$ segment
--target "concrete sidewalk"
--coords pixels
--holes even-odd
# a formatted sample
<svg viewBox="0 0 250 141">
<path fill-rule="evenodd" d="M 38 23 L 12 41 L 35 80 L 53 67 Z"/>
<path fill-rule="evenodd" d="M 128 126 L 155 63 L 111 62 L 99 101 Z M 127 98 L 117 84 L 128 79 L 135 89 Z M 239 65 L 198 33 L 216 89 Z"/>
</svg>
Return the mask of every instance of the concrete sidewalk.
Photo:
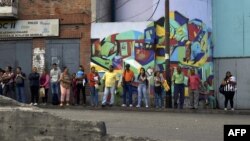
<svg viewBox="0 0 250 141">
<path fill-rule="evenodd" d="M 38 105 L 39 108 L 50 109 L 69 109 L 88 110 L 95 110 L 100 111 L 98 110 L 109 111 L 122 111 L 141 112 L 152 112 L 171 113 L 186 113 L 205 114 L 221 114 L 240 115 L 250 115 L 250 110 L 237 110 L 237 109 L 233 111 L 229 110 L 225 111 L 222 109 L 190 109 L 186 108 L 182 109 L 162 108 L 161 109 L 151 108 L 141 108 L 131 107 L 133 108 L 127 107 L 120 107 L 116 106 L 110 107 L 107 106 L 103 108 L 104 107 L 98 106 L 100 107 L 82 106 L 65 106 L 61 107 L 58 105 L 52 105 L 48 104 L 50 105 Z"/>
</svg>

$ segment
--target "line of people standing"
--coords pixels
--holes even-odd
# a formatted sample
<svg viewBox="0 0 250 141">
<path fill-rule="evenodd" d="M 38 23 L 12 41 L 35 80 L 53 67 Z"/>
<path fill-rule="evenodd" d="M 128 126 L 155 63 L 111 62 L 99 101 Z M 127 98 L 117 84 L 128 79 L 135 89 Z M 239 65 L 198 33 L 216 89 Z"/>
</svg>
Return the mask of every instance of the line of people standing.
<svg viewBox="0 0 250 141">
<path fill-rule="evenodd" d="M 38 105 L 39 96 L 44 104 L 48 103 L 48 98 L 52 97 L 51 101 L 53 105 L 70 105 L 70 94 L 72 91 L 73 96 L 71 104 L 78 105 L 82 104 L 86 106 L 86 85 L 88 82 L 91 99 L 91 106 L 98 107 L 98 91 L 103 79 L 104 89 L 104 93 L 101 104 L 103 108 L 108 105 L 113 107 L 114 101 L 114 95 L 116 90 L 117 90 L 119 78 L 112 65 L 109 67 L 109 71 L 105 73 L 102 79 L 100 77 L 96 71 L 95 67 L 91 67 L 91 72 L 87 75 L 81 65 L 77 72 L 70 75 L 67 67 L 63 68 L 62 73 L 57 64 L 53 64 L 49 73 L 44 69 L 41 74 L 38 73 L 36 67 L 33 68 L 31 73 L 26 78 L 26 74 L 23 72 L 21 67 L 16 67 L 15 73 L 10 66 L 6 67 L 5 70 L 0 69 L 0 94 L 7 96 L 23 103 L 27 103 L 27 97 L 25 91 L 25 80 L 28 78 L 31 95 L 30 105 Z M 141 68 L 137 77 L 134 76 L 134 72 L 130 69 L 130 65 L 126 63 L 124 72 L 122 74 L 122 81 L 121 83 L 123 88 L 122 107 L 133 107 L 133 97 L 132 97 L 134 86 L 132 85 L 135 80 L 139 83 L 137 89 L 138 95 L 136 107 L 142 107 L 142 101 L 144 101 L 145 107 L 149 108 L 148 93 L 149 83 L 148 76 L 144 68 Z M 199 99 L 203 96 L 207 105 L 209 102 L 210 108 L 216 108 L 216 100 L 213 92 L 212 94 L 207 81 L 201 82 L 199 75 L 195 74 L 195 70 L 191 68 L 188 78 L 188 86 L 190 102 L 190 109 L 198 109 Z M 177 67 L 177 71 L 172 76 L 172 81 L 174 85 L 174 108 L 178 108 L 183 109 L 184 103 L 184 90 L 185 86 L 184 81 L 184 75 L 181 67 Z M 230 72 L 227 72 L 225 77 L 221 85 L 223 88 L 223 93 L 225 97 L 225 110 L 227 110 L 228 101 L 230 101 L 231 109 L 234 110 L 233 99 L 236 89 L 236 81 L 234 76 L 232 76 Z M 154 93 L 155 99 L 154 104 L 156 108 L 161 108 L 164 106 L 163 101 L 163 85 L 164 79 L 159 71 L 155 71 L 153 79 L 154 83 Z M 41 98 L 41 87 L 44 94 Z M 51 96 L 48 95 L 50 88 L 51 90 Z M 109 93 L 111 96 L 109 101 L 108 99 Z M 82 97 L 82 103 L 80 103 L 80 97 Z"/>
<path fill-rule="evenodd" d="M 57 65 L 58 64 L 53 64 L 51 69 L 49 73 L 44 69 L 40 75 L 36 67 L 32 67 L 32 71 L 26 78 L 26 74 L 22 71 L 21 67 L 17 67 L 15 71 L 13 71 L 11 66 L 7 66 L 5 70 L 0 69 L 0 94 L 11 98 L 23 103 L 30 103 L 30 105 L 38 105 L 39 99 L 41 99 L 42 103 L 47 104 L 49 96 L 49 89 L 51 89 L 51 97 L 52 97 L 51 101 L 53 105 L 58 105 L 63 106 L 63 104 L 69 105 L 70 99 L 70 91 L 72 90 L 74 95 L 73 96 L 73 100 L 72 104 L 76 104 L 76 105 L 80 104 L 80 92 L 83 96 L 83 104 L 86 104 L 86 100 L 85 87 L 88 80 L 86 75 L 82 66 L 79 66 L 79 70 L 71 76 L 67 67 L 63 68 L 63 73 Z M 25 81 L 27 80 L 29 81 L 29 85 L 31 97 L 30 98 L 30 102 L 27 101 L 27 94 L 25 91 Z M 43 93 L 41 96 L 41 92 Z"/>
</svg>

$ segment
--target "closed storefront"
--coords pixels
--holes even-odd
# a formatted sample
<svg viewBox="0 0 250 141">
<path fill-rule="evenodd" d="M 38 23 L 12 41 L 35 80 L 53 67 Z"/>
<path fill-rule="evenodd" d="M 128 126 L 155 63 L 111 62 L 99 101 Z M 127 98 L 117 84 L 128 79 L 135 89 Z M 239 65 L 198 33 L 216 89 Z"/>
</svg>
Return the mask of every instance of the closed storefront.
<svg viewBox="0 0 250 141">
<path fill-rule="evenodd" d="M 50 68 L 53 63 L 56 63 L 61 69 L 64 67 L 68 67 L 70 72 L 71 73 L 75 73 L 78 69 L 80 61 L 79 59 L 80 41 L 76 39 L 63 39 L 59 40 L 47 40 L 46 43 L 46 47 L 45 51 L 46 57 L 45 56 L 46 60 L 45 62 L 49 65 L 48 68 Z"/>
</svg>

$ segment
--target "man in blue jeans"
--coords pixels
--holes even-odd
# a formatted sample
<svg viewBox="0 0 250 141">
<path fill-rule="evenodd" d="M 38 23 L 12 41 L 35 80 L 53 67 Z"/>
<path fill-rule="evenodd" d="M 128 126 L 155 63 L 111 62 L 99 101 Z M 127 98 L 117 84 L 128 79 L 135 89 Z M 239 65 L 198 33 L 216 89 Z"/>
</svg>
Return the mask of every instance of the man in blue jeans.
<svg viewBox="0 0 250 141">
<path fill-rule="evenodd" d="M 172 80 L 174 84 L 174 107 L 175 109 L 178 108 L 178 104 L 177 101 L 179 98 L 179 108 L 182 109 L 183 109 L 184 101 L 184 74 L 182 72 L 182 68 L 179 66 L 178 65 L 177 72 L 174 72 L 173 77 L 172 75 Z"/>
<path fill-rule="evenodd" d="M 126 66 L 126 68 L 123 74 L 122 78 L 123 94 L 123 102 L 122 107 L 126 107 L 127 101 L 126 103 L 127 98 L 127 94 L 128 92 L 129 102 L 129 107 L 133 107 L 132 102 L 132 83 L 134 80 L 134 74 L 132 70 L 130 70 L 130 65 L 128 64 L 126 64 L 125 68 Z"/>
<path fill-rule="evenodd" d="M 59 68 L 58 68 L 56 63 L 55 62 L 52 66 L 52 68 L 50 72 L 51 81 L 51 85 L 52 99 L 52 104 L 55 105 L 59 104 L 59 80 L 61 72 Z"/>
</svg>

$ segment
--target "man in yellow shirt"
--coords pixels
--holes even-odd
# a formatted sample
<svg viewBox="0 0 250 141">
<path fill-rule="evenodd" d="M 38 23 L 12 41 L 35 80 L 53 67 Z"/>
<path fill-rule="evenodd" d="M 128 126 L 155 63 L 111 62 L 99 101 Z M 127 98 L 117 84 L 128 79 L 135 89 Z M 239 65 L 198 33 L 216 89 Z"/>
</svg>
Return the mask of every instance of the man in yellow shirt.
<svg viewBox="0 0 250 141">
<path fill-rule="evenodd" d="M 111 105 L 109 106 L 112 106 L 114 102 L 114 97 L 115 89 L 117 89 L 117 86 L 119 78 L 118 79 L 117 73 L 114 72 L 114 69 L 112 65 L 109 67 L 109 71 L 105 73 L 102 79 L 104 80 L 104 93 L 102 103 L 102 107 L 105 107 L 107 103 L 107 98 L 110 92 L 111 94 L 111 99 L 109 104 Z"/>
</svg>

